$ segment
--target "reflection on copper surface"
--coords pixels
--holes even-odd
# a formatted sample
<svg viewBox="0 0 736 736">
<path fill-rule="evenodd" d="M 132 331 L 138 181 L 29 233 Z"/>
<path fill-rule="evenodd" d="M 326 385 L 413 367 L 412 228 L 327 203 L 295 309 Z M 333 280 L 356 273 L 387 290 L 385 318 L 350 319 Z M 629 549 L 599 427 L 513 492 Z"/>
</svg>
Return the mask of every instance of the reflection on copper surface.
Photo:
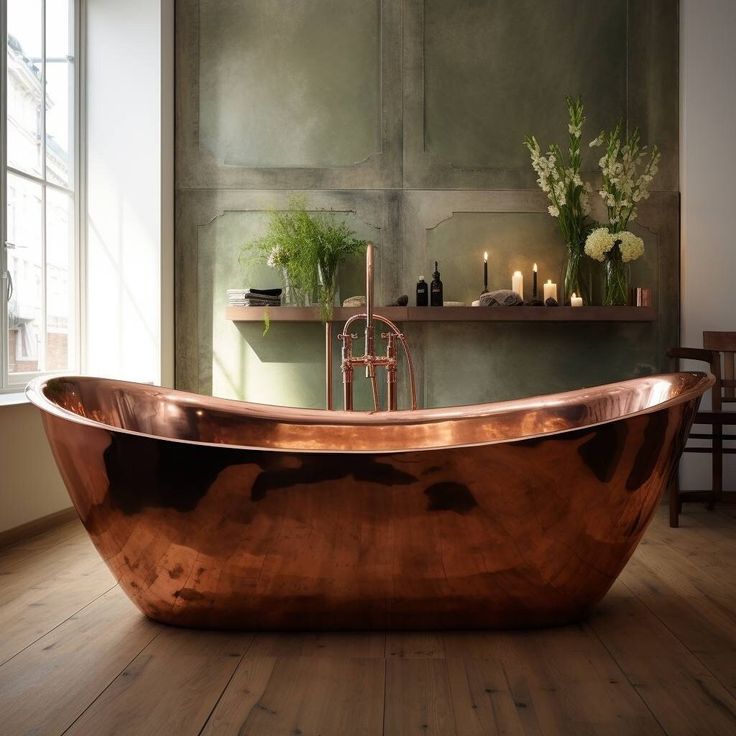
<svg viewBox="0 0 736 736">
<path fill-rule="evenodd" d="M 50 444 L 70 495 L 94 543 L 128 595 L 144 613 L 157 620 L 185 626 L 259 628 L 476 628 L 554 624 L 579 618 L 604 595 L 632 553 L 675 469 L 700 396 L 714 381 L 701 373 L 673 373 L 550 396 L 494 404 L 367 414 L 284 408 L 215 399 L 146 385 L 78 377 L 37 380 L 28 387 L 29 398 L 41 408 Z"/>
</svg>

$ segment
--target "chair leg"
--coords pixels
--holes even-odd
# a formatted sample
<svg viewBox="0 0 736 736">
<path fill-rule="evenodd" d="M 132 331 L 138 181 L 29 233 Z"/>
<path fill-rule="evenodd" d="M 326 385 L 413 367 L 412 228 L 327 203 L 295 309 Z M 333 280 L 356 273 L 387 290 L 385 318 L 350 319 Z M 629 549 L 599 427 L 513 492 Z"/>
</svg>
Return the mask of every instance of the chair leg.
<svg viewBox="0 0 736 736">
<path fill-rule="evenodd" d="M 682 504 L 680 499 L 679 490 L 679 469 L 677 469 L 674 474 L 670 484 L 669 509 L 669 524 L 671 528 L 679 528 L 679 515 L 681 511 Z"/>
<path fill-rule="evenodd" d="M 713 430 L 712 457 L 712 489 L 713 493 L 707 507 L 709 510 L 713 510 L 717 501 L 721 499 L 722 494 L 723 474 L 723 440 L 721 436 L 722 430 L 722 426 L 718 425 L 714 425 Z"/>
</svg>

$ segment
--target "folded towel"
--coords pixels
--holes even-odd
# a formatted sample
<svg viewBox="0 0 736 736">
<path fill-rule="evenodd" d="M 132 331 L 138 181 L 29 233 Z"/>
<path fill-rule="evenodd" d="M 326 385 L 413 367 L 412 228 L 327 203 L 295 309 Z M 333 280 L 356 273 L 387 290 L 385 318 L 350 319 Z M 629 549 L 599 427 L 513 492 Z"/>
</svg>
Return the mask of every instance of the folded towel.
<svg viewBox="0 0 736 736">
<path fill-rule="evenodd" d="M 480 296 L 480 306 L 517 306 L 523 304 L 523 300 L 519 294 L 511 290 L 503 289 L 485 293 Z"/>
<path fill-rule="evenodd" d="M 277 307 L 281 306 L 281 302 L 279 301 L 264 300 L 256 298 L 227 302 L 231 306 L 256 307 Z"/>
<path fill-rule="evenodd" d="M 228 297 L 235 296 L 242 298 L 247 298 L 251 296 L 275 298 L 280 297 L 282 293 L 282 289 L 278 288 L 270 289 L 265 289 L 245 288 L 243 289 L 228 289 L 227 292 Z"/>
</svg>

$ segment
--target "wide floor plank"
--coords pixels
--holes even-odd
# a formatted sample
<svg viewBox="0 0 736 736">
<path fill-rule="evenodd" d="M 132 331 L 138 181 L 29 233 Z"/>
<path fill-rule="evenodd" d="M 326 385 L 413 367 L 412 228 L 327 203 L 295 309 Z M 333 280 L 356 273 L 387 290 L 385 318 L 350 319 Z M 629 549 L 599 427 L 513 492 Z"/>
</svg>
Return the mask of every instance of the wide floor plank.
<svg viewBox="0 0 736 736">
<path fill-rule="evenodd" d="M 140 615 L 120 590 L 116 587 L 27 648 L 0 668 L 0 711 L 4 733 L 15 735 L 27 734 L 57 736 L 72 724 L 158 633 L 161 628 Z"/>
<path fill-rule="evenodd" d="M 294 657 L 260 659 L 247 657 L 242 663 L 204 730 L 204 734 L 237 734 L 241 736 L 281 736 L 287 734 L 331 736 L 380 736 L 383 732 L 384 660 L 376 658 L 361 658 Z"/>
</svg>

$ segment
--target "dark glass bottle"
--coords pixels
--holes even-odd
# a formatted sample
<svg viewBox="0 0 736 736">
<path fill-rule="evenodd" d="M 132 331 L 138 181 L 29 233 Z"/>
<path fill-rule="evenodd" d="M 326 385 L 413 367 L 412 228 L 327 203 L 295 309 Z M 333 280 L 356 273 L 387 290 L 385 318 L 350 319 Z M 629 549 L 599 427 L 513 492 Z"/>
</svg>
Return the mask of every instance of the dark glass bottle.
<svg viewBox="0 0 736 736">
<path fill-rule="evenodd" d="M 429 289 L 428 285 L 425 281 L 423 276 L 420 276 L 416 288 L 416 306 L 428 306 L 429 302 Z"/>
<path fill-rule="evenodd" d="M 435 260 L 435 270 L 433 274 L 433 279 L 430 286 L 430 306 L 443 306 L 443 286 L 438 268 L 438 262 Z"/>
</svg>

